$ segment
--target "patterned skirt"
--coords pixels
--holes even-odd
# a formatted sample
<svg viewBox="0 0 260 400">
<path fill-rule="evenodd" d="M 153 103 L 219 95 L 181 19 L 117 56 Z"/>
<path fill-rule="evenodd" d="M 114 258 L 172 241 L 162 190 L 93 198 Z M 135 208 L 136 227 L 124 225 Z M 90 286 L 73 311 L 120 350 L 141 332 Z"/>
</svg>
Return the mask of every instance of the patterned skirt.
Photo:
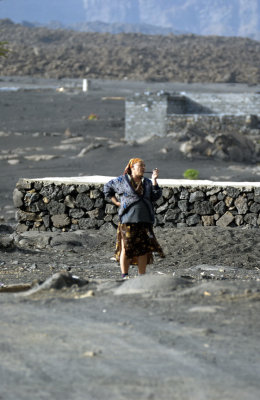
<svg viewBox="0 0 260 400">
<path fill-rule="evenodd" d="M 157 252 L 160 256 L 164 258 L 165 256 L 162 249 L 157 240 L 154 234 L 152 224 L 146 223 L 127 223 L 123 224 L 119 223 L 117 231 L 116 252 L 115 257 L 118 262 L 120 261 L 121 247 L 121 241 L 123 240 L 124 245 L 126 254 L 126 257 L 130 260 L 130 264 L 137 264 L 137 257 L 147 254 L 147 264 L 151 264 L 153 261 L 153 257 L 152 253 Z"/>
</svg>

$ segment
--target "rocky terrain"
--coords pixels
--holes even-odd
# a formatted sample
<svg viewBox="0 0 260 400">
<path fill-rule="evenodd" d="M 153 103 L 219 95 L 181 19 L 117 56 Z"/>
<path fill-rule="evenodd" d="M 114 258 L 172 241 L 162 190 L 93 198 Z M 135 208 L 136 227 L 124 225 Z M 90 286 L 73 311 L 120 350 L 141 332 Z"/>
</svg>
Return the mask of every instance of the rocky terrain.
<svg viewBox="0 0 260 400">
<path fill-rule="evenodd" d="M 246 83 L 252 85 L 260 83 L 260 42 L 244 38 L 212 36 L 180 35 L 156 36 L 137 34 L 107 34 L 87 33 L 63 30 L 49 30 L 45 28 L 31 28 L 13 23 L 9 20 L 1 20 L 0 27 L 1 39 L 8 41 L 11 52 L 6 60 L 2 58 L 0 66 L 2 75 L 26 75 L 49 78 L 80 77 L 112 79 L 120 79 L 158 81 L 191 82 Z"/>
</svg>

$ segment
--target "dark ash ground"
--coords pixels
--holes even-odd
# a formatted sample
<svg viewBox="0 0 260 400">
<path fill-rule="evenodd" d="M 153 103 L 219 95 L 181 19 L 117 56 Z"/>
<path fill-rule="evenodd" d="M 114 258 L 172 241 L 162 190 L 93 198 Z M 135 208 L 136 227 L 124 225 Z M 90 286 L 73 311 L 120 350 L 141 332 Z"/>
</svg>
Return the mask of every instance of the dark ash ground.
<svg viewBox="0 0 260 400">
<path fill-rule="evenodd" d="M 160 169 L 162 178 L 182 178 L 183 171 L 188 168 L 198 168 L 201 179 L 258 181 L 257 166 L 223 163 L 212 160 L 186 160 L 178 150 L 178 144 L 169 143 L 167 139 L 152 140 L 144 145 L 127 144 L 123 142 L 124 114 L 123 101 L 101 100 L 105 96 L 123 96 L 134 91 L 149 89 L 146 84 L 125 82 L 95 82 L 92 92 L 84 95 L 73 88 L 62 93 L 46 87 L 46 83 L 19 78 L 0 82 L 2 86 L 21 85 L 28 90 L 16 92 L 1 92 L 0 103 L 1 120 L 0 133 L 0 173 L 1 187 L 0 200 L 1 214 L 0 283 L 8 285 L 43 282 L 57 272 L 66 271 L 88 281 L 86 285 L 18 293 L 0 292 L 1 313 L 0 320 L 0 378 L 1 386 L 0 399 L 84 399 L 206 399 L 217 400 L 258 399 L 260 367 L 259 356 L 259 302 L 260 236 L 259 229 L 184 228 L 171 230 L 156 228 L 156 234 L 166 253 L 166 258 L 162 260 L 156 257 L 145 278 L 136 278 L 136 269 L 131 267 L 131 280 L 121 281 L 118 265 L 112 260 L 115 234 L 113 230 L 88 231 L 84 233 L 44 234 L 30 233 L 18 236 L 10 232 L 15 226 L 12 192 L 18 179 L 49 176 L 106 175 L 119 175 L 131 155 L 144 157 L 149 168 L 155 165 Z M 56 158 L 36 162 L 26 156 L 52 155 Z M 91 143 L 101 145 L 95 147 L 83 157 L 78 157 L 79 152 Z M 100 116 L 99 121 L 88 121 L 85 117 L 94 112 Z M 221 90 L 245 90 L 237 86 L 225 86 Z M 202 90 L 219 90 L 220 86 L 205 86 Z M 64 86 L 64 82 L 46 82 L 52 85 Z M 171 150 L 162 154 L 161 149 L 168 146 Z M 36 92 L 34 85 L 42 85 Z M 202 87 L 191 85 L 198 91 Z"/>
</svg>

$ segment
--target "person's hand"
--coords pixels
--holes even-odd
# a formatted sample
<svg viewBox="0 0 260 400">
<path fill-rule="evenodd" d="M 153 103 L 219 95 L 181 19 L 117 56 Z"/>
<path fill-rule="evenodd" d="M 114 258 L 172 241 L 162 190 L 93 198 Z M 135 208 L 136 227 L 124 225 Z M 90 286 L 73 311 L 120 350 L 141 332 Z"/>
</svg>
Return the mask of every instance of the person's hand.
<svg viewBox="0 0 260 400">
<path fill-rule="evenodd" d="M 114 195 L 111 199 L 112 203 L 118 207 L 120 207 L 121 203 L 119 202 L 115 196 Z"/>
<path fill-rule="evenodd" d="M 156 179 L 155 180 L 158 178 L 159 172 L 158 168 L 155 168 L 154 170 L 153 168 L 152 179 Z"/>
</svg>

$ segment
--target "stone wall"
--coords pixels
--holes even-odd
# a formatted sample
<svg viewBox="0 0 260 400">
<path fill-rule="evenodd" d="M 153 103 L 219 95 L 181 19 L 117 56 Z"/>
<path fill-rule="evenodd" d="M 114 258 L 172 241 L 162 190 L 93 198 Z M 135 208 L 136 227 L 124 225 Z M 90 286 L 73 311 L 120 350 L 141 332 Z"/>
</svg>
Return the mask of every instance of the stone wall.
<svg viewBox="0 0 260 400">
<path fill-rule="evenodd" d="M 116 226 L 118 222 L 117 207 L 105 201 L 103 191 L 103 184 L 112 178 L 93 176 L 95 177 L 55 178 L 48 178 L 32 180 L 20 179 L 17 184 L 13 194 L 14 204 L 17 208 L 18 231 L 23 232 L 28 230 L 47 231 L 74 231 L 80 229 L 98 229 L 107 223 Z M 155 204 L 156 221 L 155 225 L 173 227 L 198 226 L 243 227 L 260 227 L 260 183 L 249 183 L 243 182 L 237 183 L 225 182 L 175 180 L 161 179 L 159 183 L 163 191 L 163 195 Z"/>
<path fill-rule="evenodd" d="M 223 132 L 237 131 L 237 132 L 241 131 L 241 128 L 244 128 L 246 134 L 250 135 L 250 133 L 254 134 L 256 138 L 260 139 L 260 118 L 255 115 L 196 115 L 198 114 L 190 115 L 182 115 L 168 115 L 167 122 L 167 133 L 174 132 L 185 132 L 185 129 L 190 125 L 194 126 L 204 132 L 217 134 Z"/>
</svg>

